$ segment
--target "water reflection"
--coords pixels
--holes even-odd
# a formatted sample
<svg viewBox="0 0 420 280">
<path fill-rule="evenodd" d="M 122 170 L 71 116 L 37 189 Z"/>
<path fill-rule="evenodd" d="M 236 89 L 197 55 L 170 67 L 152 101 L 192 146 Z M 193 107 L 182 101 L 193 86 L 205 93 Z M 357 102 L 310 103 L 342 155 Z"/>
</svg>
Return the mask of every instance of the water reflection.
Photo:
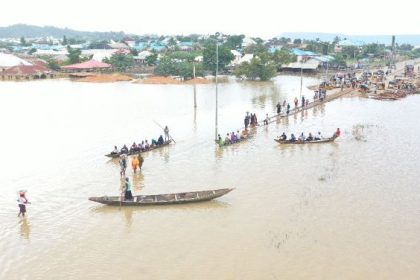
<svg viewBox="0 0 420 280">
<path fill-rule="evenodd" d="M 193 119 L 193 129 L 196 134 L 197 130 L 197 109 L 195 106 L 194 110 Z"/>
<path fill-rule="evenodd" d="M 117 166 L 119 166 L 119 158 L 113 158 L 109 159 L 106 163 L 107 164 Z"/>
<path fill-rule="evenodd" d="M 142 172 L 138 172 L 133 174 L 133 178 L 132 180 L 134 193 L 139 193 L 144 187 L 144 174 Z"/>
<path fill-rule="evenodd" d="M 27 219 L 28 219 L 26 216 L 24 219 L 23 217 L 21 221 L 20 222 L 20 236 L 24 239 L 29 240 L 31 232 L 31 226 Z"/>
<path fill-rule="evenodd" d="M 221 160 L 223 158 L 224 152 L 225 151 L 224 147 L 220 147 L 217 145 L 215 145 L 215 149 L 214 152 L 216 160 Z"/>
<path fill-rule="evenodd" d="M 248 82 L 247 85 L 249 84 L 253 90 L 257 91 L 256 96 L 255 95 L 251 97 L 251 104 L 256 105 L 260 108 L 265 108 L 269 100 L 270 107 L 266 109 L 272 112 L 275 108 L 277 103 L 281 101 L 282 94 L 279 88 L 275 86 L 274 82 L 270 82 L 258 83 Z"/>
<path fill-rule="evenodd" d="M 91 211 L 95 213 L 106 214 L 114 214 L 122 211 L 126 214 L 125 212 L 131 212 L 125 217 L 131 218 L 132 213 L 135 212 L 144 213 L 158 211 L 163 213 L 165 212 L 184 211 L 188 212 L 193 211 L 206 211 L 219 209 L 223 209 L 231 207 L 231 204 L 218 200 L 211 200 L 211 201 L 196 203 L 183 204 L 161 205 L 139 206 L 132 206 L 114 207 L 110 206 L 102 205 L 91 207 Z"/>
<path fill-rule="evenodd" d="M 132 209 L 123 209 L 125 218 L 126 220 L 126 224 L 127 228 L 131 227 L 131 226 L 133 222 L 133 214 L 134 210 Z"/>
</svg>

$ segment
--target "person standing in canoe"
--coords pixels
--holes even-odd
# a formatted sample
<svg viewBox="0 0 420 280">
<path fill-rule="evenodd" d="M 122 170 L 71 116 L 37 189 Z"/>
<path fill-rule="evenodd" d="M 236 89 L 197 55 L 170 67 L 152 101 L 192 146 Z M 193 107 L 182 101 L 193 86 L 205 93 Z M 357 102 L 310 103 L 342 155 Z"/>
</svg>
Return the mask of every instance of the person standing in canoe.
<svg viewBox="0 0 420 280">
<path fill-rule="evenodd" d="M 133 200 L 132 189 L 132 185 L 128 177 L 126 177 L 125 180 L 125 200 Z"/>
<path fill-rule="evenodd" d="M 336 138 L 340 136 L 341 134 L 340 128 L 337 128 L 337 129 L 333 136 L 334 137 Z"/>
<path fill-rule="evenodd" d="M 281 105 L 279 101 L 276 106 L 277 110 L 277 115 L 280 115 L 281 111 Z"/>
<path fill-rule="evenodd" d="M 254 113 L 255 114 L 251 114 L 251 123 L 250 121 L 251 126 L 257 126 L 258 124 L 258 122 L 256 114 Z"/>
<path fill-rule="evenodd" d="M 245 129 L 247 129 L 249 125 L 250 121 L 249 112 L 247 112 L 244 120 Z"/>
<path fill-rule="evenodd" d="M 165 138 L 165 142 L 170 140 L 169 134 L 169 130 L 168 126 L 165 126 L 164 130 Z"/>
<path fill-rule="evenodd" d="M 21 214 L 23 216 L 21 217 L 25 217 L 26 209 L 26 204 L 27 204 L 31 203 L 27 200 L 25 193 L 27 192 L 25 191 L 19 191 L 19 196 L 17 200 L 19 208 L 19 212 L 18 216 L 19 218 Z"/>
</svg>

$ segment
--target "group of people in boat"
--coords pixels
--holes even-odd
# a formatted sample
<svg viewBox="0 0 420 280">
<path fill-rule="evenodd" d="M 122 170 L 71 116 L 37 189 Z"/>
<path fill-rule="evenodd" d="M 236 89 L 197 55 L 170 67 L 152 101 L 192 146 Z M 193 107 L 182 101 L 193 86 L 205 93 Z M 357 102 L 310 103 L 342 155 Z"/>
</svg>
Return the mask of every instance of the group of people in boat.
<svg viewBox="0 0 420 280">
<path fill-rule="evenodd" d="M 235 135 L 235 132 L 227 133 L 226 137 L 223 139 L 219 133 L 217 143 L 221 146 L 228 145 L 239 142 L 245 140 L 248 136 L 248 132 L 247 130 L 243 130 L 241 134 L 239 131 L 239 129 Z"/>
<path fill-rule="evenodd" d="M 152 139 L 150 143 L 146 140 L 141 141 L 141 143 L 137 144 L 134 141 L 133 143 L 129 149 L 126 144 L 124 144 L 120 151 L 117 147 L 118 146 L 114 146 L 114 150 L 110 153 L 113 154 L 133 154 L 142 152 L 147 151 L 158 146 L 160 146 L 169 142 L 170 141 L 169 130 L 168 126 L 165 126 L 164 131 L 165 138 L 161 134 L 156 141 L 156 139 Z"/>
<path fill-rule="evenodd" d="M 129 148 L 125 145 L 124 145 L 119 152 L 117 146 L 114 146 L 114 150 L 110 153 L 113 154 L 130 154 L 142 152 L 150 150 L 152 148 L 165 144 L 168 140 L 166 142 L 161 134 L 158 139 L 159 140 L 152 139 L 150 144 L 147 139 L 140 142 L 142 143 L 137 144 L 134 141 L 130 148 Z"/>
<path fill-rule="evenodd" d="M 297 141 L 301 142 L 306 141 L 316 141 L 323 140 L 324 138 L 321 133 L 322 132 L 319 132 L 315 135 L 313 135 L 310 131 L 307 137 L 303 132 L 302 132 L 299 137 L 295 138 L 297 137 L 292 133 L 289 139 L 285 133 L 284 131 L 283 134 L 277 138 L 282 141 L 296 142 Z M 333 138 L 336 138 L 340 136 L 341 134 L 341 132 L 339 128 L 337 128 L 333 135 Z"/>
</svg>

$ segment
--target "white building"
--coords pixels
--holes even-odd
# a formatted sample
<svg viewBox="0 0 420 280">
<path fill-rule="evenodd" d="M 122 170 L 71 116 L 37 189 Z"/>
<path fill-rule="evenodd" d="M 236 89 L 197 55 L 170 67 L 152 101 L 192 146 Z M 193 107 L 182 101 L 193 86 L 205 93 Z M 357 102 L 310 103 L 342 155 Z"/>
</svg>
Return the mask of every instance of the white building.
<svg viewBox="0 0 420 280">
<path fill-rule="evenodd" d="M 1 53 L 0 54 L 0 69 L 5 69 L 16 66 L 23 65 L 33 65 L 27 61 L 16 56 L 11 54 Z"/>
<path fill-rule="evenodd" d="M 232 66 L 239 65 L 239 61 L 241 60 L 242 56 L 243 55 L 239 52 L 235 50 L 231 50 L 232 55 L 233 53 L 234 58 L 231 63 Z"/>
<path fill-rule="evenodd" d="M 255 44 L 257 43 L 251 38 L 247 37 L 246 36 L 243 40 L 242 44 L 242 48 L 243 46 L 244 48 L 250 45 Z"/>
<path fill-rule="evenodd" d="M 114 53 L 118 51 L 117 49 L 90 49 L 86 50 L 82 50 L 82 55 L 85 56 L 92 56 L 92 59 L 98 61 L 103 61 L 103 59 L 108 58 L 109 60 Z"/>
</svg>

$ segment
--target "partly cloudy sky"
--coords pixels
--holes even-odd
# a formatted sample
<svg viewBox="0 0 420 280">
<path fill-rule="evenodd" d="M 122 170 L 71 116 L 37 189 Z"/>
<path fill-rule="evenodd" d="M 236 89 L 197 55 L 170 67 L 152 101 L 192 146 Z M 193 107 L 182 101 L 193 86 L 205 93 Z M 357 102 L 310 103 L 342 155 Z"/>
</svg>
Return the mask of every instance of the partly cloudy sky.
<svg viewBox="0 0 420 280">
<path fill-rule="evenodd" d="M 144 34 L 148 33 L 167 34 L 214 33 L 218 31 L 226 33 L 265 37 L 277 36 L 283 32 L 310 32 L 343 33 L 348 35 L 357 34 L 363 35 L 368 34 L 420 34 L 420 2 L 412 0 L 402 0 L 389 2 L 369 0 L 335 1 L 330 0 L 272 1 L 267 0 L 251 1 L 225 0 L 200 1 L 186 0 L 121 0 L 117 1 L 81 0 L 64 1 L 56 0 L 24 0 L 22 1 L 2 1 L 0 26 L 22 23 L 38 25 L 50 25 L 88 31 L 124 31 L 129 33 Z"/>
</svg>

